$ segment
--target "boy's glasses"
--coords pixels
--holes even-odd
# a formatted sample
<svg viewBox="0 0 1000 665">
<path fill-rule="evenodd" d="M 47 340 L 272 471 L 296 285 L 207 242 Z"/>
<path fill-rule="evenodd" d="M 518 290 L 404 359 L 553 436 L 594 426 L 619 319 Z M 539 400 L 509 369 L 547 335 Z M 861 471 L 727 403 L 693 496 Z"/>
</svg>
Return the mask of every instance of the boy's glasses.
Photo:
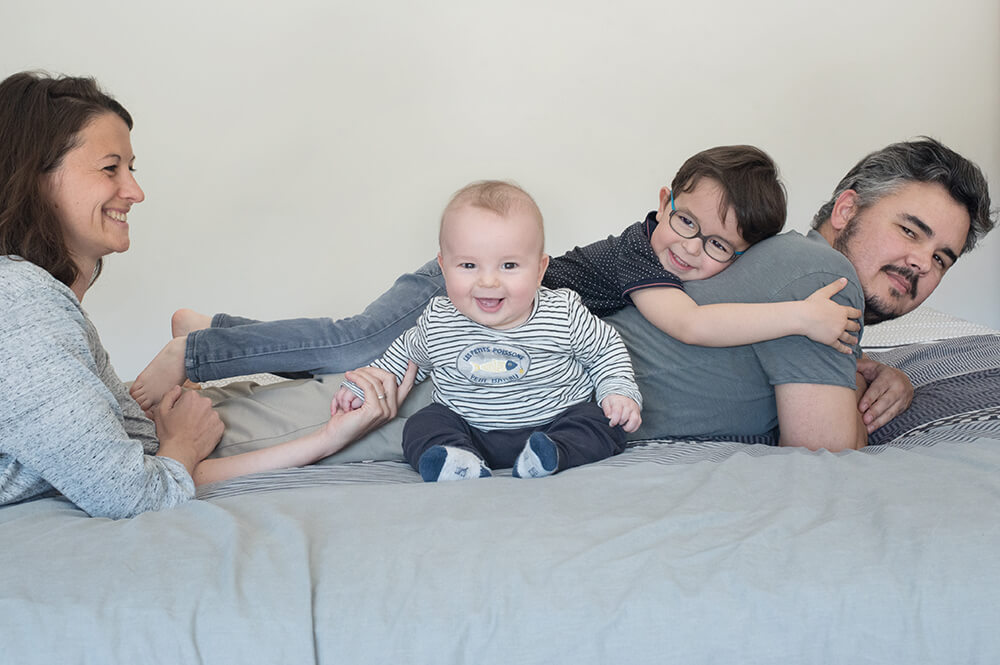
<svg viewBox="0 0 1000 665">
<path fill-rule="evenodd" d="M 706 236 L 701 233 L 698 222 L 684 214 L 676 210 L 672 191 L 671 195 L 671 209 L 668 218 L 671 229 L 683 238 L 698 238 L 702 240 L 705 253 L 709 258 L 722 263 L 733 261 L 745 252 L 738 251 L 726 240 L 716 235 Z"/>
</svg>

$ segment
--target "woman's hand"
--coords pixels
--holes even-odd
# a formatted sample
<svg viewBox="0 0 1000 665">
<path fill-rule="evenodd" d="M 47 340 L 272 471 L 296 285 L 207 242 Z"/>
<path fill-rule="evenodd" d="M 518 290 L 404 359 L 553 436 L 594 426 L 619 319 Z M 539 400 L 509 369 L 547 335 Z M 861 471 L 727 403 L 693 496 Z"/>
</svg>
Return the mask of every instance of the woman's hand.
<svg viewBox="0 0 1000 665">
<path fill-rule="evenodd" d="M 397 386 L 395 376 L 389 372 L 370 366 L 347 372 L 344 376 L 361 388 L 365 395 L 364 402 L 358 409 L 346 410 L 335 398 L 331 404 L 331 417 L 324 430 L 333 448 L 328 454 L 336 452 L 388 421 L 396 417 L 399 408 L 414 385 L 418 366 L 411 362 L 401 383 Z"/>
<path fill-rule="evenodd" d="M 411 362 L 402 382 L 397 388 L 395 376 L 383 370 L 367 367 L 346 373 L 346 377 L 360 387 L 365 393 L 365 402 L 358 409 L 346 410 L 339 406 L 336 399 L 331 400 L 331 417 L 325 426 L 304 436 L 269 447 L 228 457 L 208 459 L 200 463 L 192 476 L 198 486 L 247 474 L 308 465 L 337 452 L 365 434 L 396 416 L 400 405 L 414 384 L 417 368 Z"/>
<path fill-rule="evenodd" d="M 224 426 L 219 416 L 212 408 L 211 400 L 192 391 L 184 391 L 179 386 L 175 386 L 164 395 L 160 403 L 150 410 L 160 444 L 158 455 L 172 458 L 182 463 L 192 475 L 196 466 L 212 452 L 221 438 L 224 431 Z"/>
</svg>

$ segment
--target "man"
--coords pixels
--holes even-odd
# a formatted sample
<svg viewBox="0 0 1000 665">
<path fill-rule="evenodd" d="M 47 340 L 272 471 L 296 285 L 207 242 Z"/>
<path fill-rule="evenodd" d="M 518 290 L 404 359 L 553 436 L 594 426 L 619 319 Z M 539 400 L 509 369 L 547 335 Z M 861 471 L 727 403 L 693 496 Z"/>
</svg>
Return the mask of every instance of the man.
<svg viewBox="0 0 1000 665">
<path fill-rule="evenodd" d="M 831 200 L 818 211 L 808 237 L 791 231 L 756 244 L 728 270 L 712 279 L 689 284 L 688 293 L 700 304 L 737 301 L 764 302 L 804 298 L 839 275 L 848 277 L 849 284 L 837 297 L 838 301 L 860 308 L 865 302 L 867 324 L 909 313 L 926 299 L 955 261 L 993 227 L 987 183 L 979 168 L 932 138 L 891 145 L 862 159 L 839 183 Z M 632 307 L 606 318 L 619 330 L 633 357 L 637 380 L 644 397 L 643 425 L 631 438 L 767 435 L 777 428 L 779 444 L 836 450 L 863 447 L 868 434 L 909 405 L 913 389 L 902 373 L 863 357 L 857 360 L 803 337 L 788 337 L 740 347 L 710 348 L 685 345 L 657 331 Z"/>
</svg>

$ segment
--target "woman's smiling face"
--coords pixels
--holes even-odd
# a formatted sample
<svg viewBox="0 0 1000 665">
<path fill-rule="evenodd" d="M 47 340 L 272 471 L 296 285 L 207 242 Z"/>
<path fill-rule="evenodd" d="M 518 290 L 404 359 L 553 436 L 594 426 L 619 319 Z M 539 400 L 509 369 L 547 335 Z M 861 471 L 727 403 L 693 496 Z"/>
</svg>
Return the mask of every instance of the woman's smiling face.
<svg viewBox="0 0 1000 665">
<path fill-rule="evenodd" d="M 96 261 L 107 254 L 127 251 L 130 242 L 127 215 L 132 205 L 145 198 L 131 171 L 134 159 L 128 127 L 119 115 L 108 112 L 94 117 L 77 135 L 76 146 L 68 151 L 57 168 L 46 176 L 45 188 L 61 224 L 68 251 L 87 279 Z"/>
</svg>

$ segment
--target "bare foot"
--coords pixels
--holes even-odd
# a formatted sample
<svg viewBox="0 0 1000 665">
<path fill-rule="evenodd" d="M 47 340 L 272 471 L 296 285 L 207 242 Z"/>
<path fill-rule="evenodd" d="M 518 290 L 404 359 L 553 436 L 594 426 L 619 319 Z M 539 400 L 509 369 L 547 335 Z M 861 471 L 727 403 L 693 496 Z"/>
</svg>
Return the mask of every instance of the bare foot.
<svg viewBox="0 0 1000 665">
<path fill-rule="evenodd" d="M 187 379 L 184 364 L 186 345 L 186 336 L 174 338 L 161 350 L 153 360 L 139 375 L 133 383 L 129 392 L 144 411 L 159 403 L 165 394 L 173 387 L 184 383 Z"/>
<path fill-rule="evenodd" d="M 184 337 L 194 331 L 209 328 L 211 324 L 212 317 L 195 311 L 190 309 L 179 309 L 173 315 L 171 319 L 171 329 L 173 337 Z"/>
</svg>

